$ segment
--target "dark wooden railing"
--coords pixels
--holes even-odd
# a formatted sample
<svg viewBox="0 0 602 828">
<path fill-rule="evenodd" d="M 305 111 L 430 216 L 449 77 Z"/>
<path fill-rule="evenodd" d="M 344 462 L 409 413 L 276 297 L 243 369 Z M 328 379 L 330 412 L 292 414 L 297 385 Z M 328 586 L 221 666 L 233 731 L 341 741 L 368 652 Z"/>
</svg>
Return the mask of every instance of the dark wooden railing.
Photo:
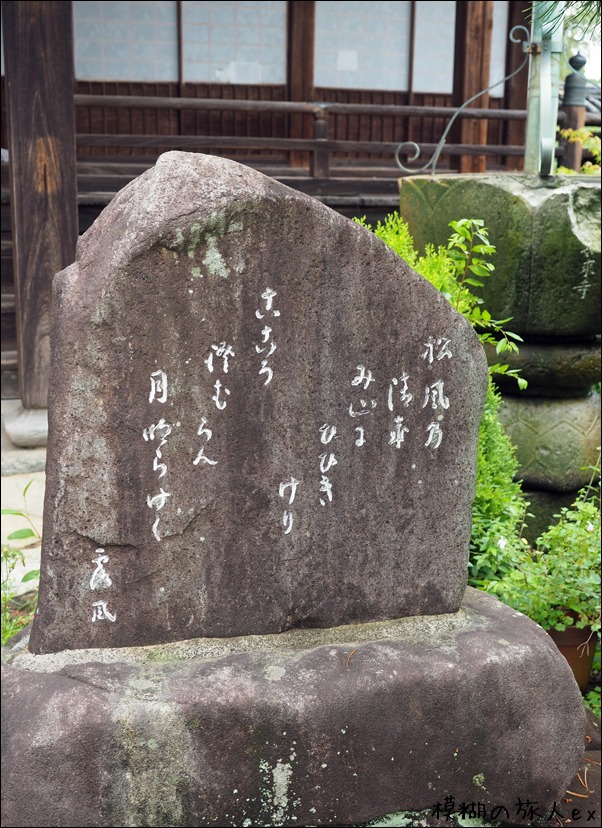
<svg viewBox="0 0 602 828">
<path fill-rule="evenodd" d="M 305 115 L 312 118 L 313 126 L 313 138 L 204 135 L 76 134 L 77 147 L 130 147 L 193 150 L 265 150 L 309 153 L 309 174 L 315 178 L 329 179 L 333 165 L 333 154 L 363 154 L 388 156 L 392 160 L 400 142 L 389 142 L 331 139 L 330 116 L 343 115 L 374 116 L 387 116 L 409 118 L 452 118 L 457 110 L 450 107 L 364 104 L 325 102 L 291 102 L 194 98 L 76 94 L 73 99 L 77 107 L 103 107 L 236 112 L 273 113 L 284 115 Z M 442 151 L 443 156 L 523 156 L 525 147 L 496 144 L 465 145 L 447 142 Z M 503 109 L 474 109 L 462 110 L 457 117 L 491 121 L 526 120 L 526 111 Z M 427 159 L 437 146 L 433 142 L 420 146 Z"/>
</svg>

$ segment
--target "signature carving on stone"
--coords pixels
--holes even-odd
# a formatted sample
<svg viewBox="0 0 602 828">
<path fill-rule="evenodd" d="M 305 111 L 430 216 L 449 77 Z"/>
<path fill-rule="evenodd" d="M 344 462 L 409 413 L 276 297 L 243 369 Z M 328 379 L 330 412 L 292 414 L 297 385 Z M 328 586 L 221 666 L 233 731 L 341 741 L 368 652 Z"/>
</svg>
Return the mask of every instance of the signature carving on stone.
<svg viewBox="0 0 602 828">
<path fill-rule="evenodd" d="M 93 611 L 92 622 L 96 622 L 98 620 L 106 620 L 113 623 L 116 621 L 116 614 L 112 614 L 108 609 L 106 601 L 97 601 L 93 603 Z"/>
<path fill-rule="evenodd" d="M 109 560 L 109 556 L 104 553 L 104 549 L 100 548 L 95 551 L 99 554 L 91 561 L 96 564 L 96 568 L 93 573 L 90 579 L 90 590 L 106 589 L 112 586 L 112 581 L 104 566 Z"/>
</svg>

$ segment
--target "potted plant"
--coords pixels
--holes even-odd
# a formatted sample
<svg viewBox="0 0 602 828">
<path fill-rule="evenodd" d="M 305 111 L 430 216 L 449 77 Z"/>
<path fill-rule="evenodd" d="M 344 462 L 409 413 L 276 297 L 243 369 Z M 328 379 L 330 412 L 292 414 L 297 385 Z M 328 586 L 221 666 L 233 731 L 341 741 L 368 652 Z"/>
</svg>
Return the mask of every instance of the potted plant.
<svg viewBox="0 0 602 828">
<path fill-rule="evenodd" d="M 487 589 L 509 605 L 531 618 L 550 634 L 571 665 L 581 690 L 585 691 L 589 680 L 596 643 L 600 632 L 601 603 L 600 592 L 601 580 L 600 547 L 601 540 L 600 501 L 598 486 L 600 463 L 599 459 L 589 484 L 582 489 L 571 507 L 562 509 L 557 522 L 538 538 L 534 548 L 525 547 L 515 560 L 514 567 L 499 580 L 490 582 Z"/>
</svg>

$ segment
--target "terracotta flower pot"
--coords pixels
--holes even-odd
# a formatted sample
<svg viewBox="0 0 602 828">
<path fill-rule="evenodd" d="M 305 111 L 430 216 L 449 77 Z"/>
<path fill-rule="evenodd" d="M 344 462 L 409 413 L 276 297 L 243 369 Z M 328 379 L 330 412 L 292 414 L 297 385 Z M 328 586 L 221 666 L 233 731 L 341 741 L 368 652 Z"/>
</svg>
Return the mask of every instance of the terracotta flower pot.
<svg viewBox="0 0 602 828">
<path fill-rule="evenodd" d="M 580 628 L 571 626 L 562 631 L 551 629 L 547 631 L 569 664 L 581 691 L 585 692 L 589 683 L 597 641 L 597 637 L 592 632 L 590 627 Z"/>
</svg>

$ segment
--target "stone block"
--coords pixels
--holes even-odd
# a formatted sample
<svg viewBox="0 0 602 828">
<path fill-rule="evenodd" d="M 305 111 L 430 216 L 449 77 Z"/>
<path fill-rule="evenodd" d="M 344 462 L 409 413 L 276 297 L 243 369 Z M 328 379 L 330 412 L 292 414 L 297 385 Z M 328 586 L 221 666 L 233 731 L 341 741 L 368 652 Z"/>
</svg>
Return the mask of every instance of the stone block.
<svg viewBox="0 0 602 828">
<path fill-rule="evenodd" d="M 4 427 L 7 435 L 13 445 L 22 448 L 37 448 L 46 446 L 48 430 L 48 413 L 46 409 L 26 409 L 20 404 L 17 409 L 8 413 L 3 417 Z"/>
<path fill-rule="evenodd" d="M 593 467 L 597 461 L 601 442 L 600 425 L 600 394 L 591 391 L 588 396 L 574 399 L 557 399 L 510 396 L 505 396 L 499 412 L 500 419 L 512 443 L 516 446 L 519 465 L 519 475 L 526 487 L 559 492 L 575 492 L 590 481 Z"/>
<path fill-rule="evenodd" d="M 39 608 L 30 642 L 35 653 L 94 646 L 130 646 L 209 636 L 253 634 L 458 610 L 464 592 L 476 468 L 476 444 L 487 381 L 486 356 L 473 330 L 441 294 L 368 231 L 312 199 L 236 162 L 200 154 L 171 152 L 160 157 L 156 166 L 122 189 L 78 243 L 77 262 L 55 277 L 54 288 L 47 474 Z"/>
<path fill-rule="evenodd" d="M 489 231 L 490 242 L 498 248 L 492 260 L 496 271 L 482 289 L 475 288 L 484 299 L 484 305 L 495 319 L 513 318 L 508 328 L 522 335 L 539 336 L 592 338 L 601 333 L 600 228 L 600 183 L 589 176 L 555 176 L 544 178 L 539 176 L 502 174 L 411 176 L 400 179 L 400 214 L 408 224 L 418 248 L 423 249 L 426 244 L 445 245 L 452 231 L 448 222 L 464 218 L 483 219 Z"/>
<path fill-rule="evenodd" d="M 138 648 L 69 651 L 37 657 L 28 652 L 25 639 L 5 650 L 2 677 L 3 743 L 2 826 L 149 825 L 189 826 L 352 825 L 401 811 L 432 813 L 449 796 L 458 804 L 476 802 L 507 825 L 503 808 L 513 815 L 517 800 L 535 802 L 543 815 L 560 801 L 582 758 L 586 720 L 580 694 L 567 662 L 543 629 L 486 594 L 469 589 L 458 613 L 231 639 L 204 639 Z"/>
<path fill-rule="evenodd" d="M 504 394 L 512 394 L 522 396 L 541 396 L 554 398 L 588 396 L 593 386 L 601 380 L 601 353 L 599 341 L 595 343 L 520 343 L 519 353 L 505 352 L 502 356 L 496 353 L 495 346 L 487 343 L 484 347 L 490 365 L 507 363 L 511 369 L 519 370 L 521 375 L 528 383 L 527 389 L 519 389 L 515 379 L 505 374 L 495 374 L 494 379 L 497 385 Z"/>
</svg>

